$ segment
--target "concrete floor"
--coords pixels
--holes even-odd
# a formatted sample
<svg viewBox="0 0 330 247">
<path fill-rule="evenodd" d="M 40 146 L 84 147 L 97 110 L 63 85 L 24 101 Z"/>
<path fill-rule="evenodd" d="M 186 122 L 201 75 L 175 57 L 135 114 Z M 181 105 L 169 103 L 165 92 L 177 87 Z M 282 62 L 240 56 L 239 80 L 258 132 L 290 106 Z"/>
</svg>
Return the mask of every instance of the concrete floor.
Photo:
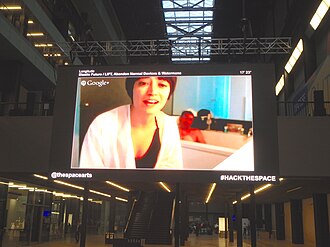
<svg viewBox="0 0 330 247">
<path fill-rule="evenodd" d="M 189 247 L 231 247 L 237 246 L 236 242 L 230 244 L 228 239 L 225 239 L 216 235 L 200 235 L 197 237 L 194 235 L 190 235 L 184 246 Z M 257 247 L 311 247 L 316 245 L 314 244 L 293 244 L 288 241 L 280 241 L 273 239 L 268 239 L 267 235 L 259 234 L 257 241 Z M 80 247 L 79 243 L 76 243 L 73 237 L 66 237 L 66 239 L 59 240 L 55 240 L 43 243 L 32 243 L 31 246 L 40 247 Z M 107 246 L 111 247 L 113 245 L 106 245 L 104 242 L 104 235 L 88 235 L 86 241 L 86 247 L 96 247 Z M 28 245 L 15 241 L 7 241 L 9 240 L 3 242 L 3 247 L 13 247 L 26 246 Z M 174 240 L 172 245 L 144 245 L 147 247 L 174 247 Z M 243 244 L 244 247 L 250 247 L 250 239 L 244 239 Z"/>
</svg>

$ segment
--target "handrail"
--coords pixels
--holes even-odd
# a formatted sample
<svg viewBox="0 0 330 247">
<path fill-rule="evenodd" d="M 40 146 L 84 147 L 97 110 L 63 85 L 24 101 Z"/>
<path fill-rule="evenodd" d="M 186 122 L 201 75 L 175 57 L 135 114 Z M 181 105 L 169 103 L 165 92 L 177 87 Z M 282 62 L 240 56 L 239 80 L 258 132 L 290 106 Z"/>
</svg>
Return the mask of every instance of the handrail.
<svg viewBox="0 0 330 247">
<path fill-rule="evenodd" d="M 174 220 L 175 215 L 175 211 L 176 201 L 174 196 L 172 206 L 171 219 L 170 230 L 170 234 L 172 237 L 172 231 L 173 233 L 175 218 Z"/>
<path fill-rule="evenodd" d="M 156 205 L 158 200 L 158 196 L 159 196 L 157 192 L 154 192 L 155 196 L 154 200 L 153 201 L 153 207 L 152 205 L 150 216 L 149 214 L 148 227 L 147 225 L 148 233 L 152 232 L 151 231 L 152 221 L 154 216 L 155 208 Z"/>
<path fill-rule="evenodd" d="M 127 232 L 128 226 L 132 216 L 134 208 L 135 208 L 135 205 L 137 200 L 135 199 L 134 199 L 130 212 L 128 217 L 124 231 L 124 234 Z"/>
</svg>

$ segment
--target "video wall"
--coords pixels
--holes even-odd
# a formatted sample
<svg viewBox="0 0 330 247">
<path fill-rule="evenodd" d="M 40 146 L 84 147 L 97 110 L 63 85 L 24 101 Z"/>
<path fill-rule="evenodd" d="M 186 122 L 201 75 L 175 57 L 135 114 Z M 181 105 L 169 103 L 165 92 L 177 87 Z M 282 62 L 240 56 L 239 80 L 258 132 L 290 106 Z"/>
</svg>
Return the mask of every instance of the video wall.
<svg viewBox="0 0 330 247">
<path fill-rule="evenodd" d="M 67 172 L 76 173 L 87 172 L 95 178 L 107 178 L 120 175 L 143 180 L 143 176 L 149 176 L 154 179 L 175 177 L 190 174 L 190 178 L 201 175 L 213 180 L 223 174 L 274 175 L 278 173 L 276 130 L 275 100 L 270 86 L 266 86 L 274 83 L 272 66 L 265 65 L 218 65 L 214 66 L 198 65 L 181 65 L 161 66 L 62 67 L 59 71 L 55 110 L 50 172 Z M 220 129 L 215 127 L 218 121 L 225 122 L 224 127 Z M 266 126 L 273 129 L 272 134 L 264 132 Z M 269 102 L 262 102 L 259 107 L 257 103 L 261 98 Z M 241 122 L 248 123 L 249 129 L 245 129 Z M 79 178 L 86 176 L 71 176 Z"/>
</svg>

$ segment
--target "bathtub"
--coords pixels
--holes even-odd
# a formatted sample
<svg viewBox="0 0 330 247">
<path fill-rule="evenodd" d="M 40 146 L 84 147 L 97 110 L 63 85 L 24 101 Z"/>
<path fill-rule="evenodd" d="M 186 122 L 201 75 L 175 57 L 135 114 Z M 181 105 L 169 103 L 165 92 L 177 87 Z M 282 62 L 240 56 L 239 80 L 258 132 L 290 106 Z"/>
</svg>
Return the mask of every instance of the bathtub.
<svg viewBox="0 0 330 247">
<path fill-rule="evenodd" d="M 215 170 L 232 171 L 254 171 L 254 165 L 253 138 L 236 133 L 226 133 L 219 131 L 202 131 L 207 144 L 198 143 L 194 142 L 181 140 L 183 156 L 183 161 L 184 169 L 196 170 L 207 170 L 211 169 Z"/>
</svg>

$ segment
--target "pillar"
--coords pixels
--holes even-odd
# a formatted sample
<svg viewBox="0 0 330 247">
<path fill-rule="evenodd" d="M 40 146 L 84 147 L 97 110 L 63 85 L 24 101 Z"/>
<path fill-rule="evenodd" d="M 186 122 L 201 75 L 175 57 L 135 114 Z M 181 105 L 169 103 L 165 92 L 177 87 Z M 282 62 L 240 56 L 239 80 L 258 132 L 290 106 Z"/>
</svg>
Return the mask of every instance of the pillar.
<svg viewBox="0 0 330 247">
<path fill-rule="evenodd" d="M 304 236 L 303 225 L 302 206 L 302 201 L 300 200 L 292 200 L 290 201 L 291 217 L 291 223 L 292 239 L 292 243 L 295 244 L 304 244 Z"/>
<path fill-rule="evenodd" d="M 179 247 L 180 245 L 180 184 L 178 183 L 176 183 L 176 188 L 175 205 L 175 222 L 174 237 L 175 247 Z"/>
<path fill-rule="evenodd" d="M 109 222 L 109 227 L 108 231 L 114 233 L 115 227 L 115 219 L 116 205 L 116 201 L 113 195 L 110 199 L 110 205 Z"/>
<path fill-rule="evenodd" d="M 319 193 L 314 193 L 313 195 L 314 215 L 315 229 L 316 247 L 330 246 L 329 233 L 328 209 L 327 198 L 327 194 Z"/>
<path fill-rule="evenodd" d="M 229 225 L 228 224 L 229 232 L 229 242 L 232 243 L 234 242 L 234 224 L 233 220 L 234 214 L 233 205 L 229 204 L 229 217 L 228 221 Z"/>
<path fill-rule="evenodd" d="M 2 246 L 2 242 L 4 231 L 5 226 L 6 228 L 6 220 L 7 222 L 6 215 L 6 208 L 8 191 L 8 187 L 9 186 L 0 184 L 0 247 Z"/>
<path fill-rule="evenodd" d="M 241 197 L 241 193 L 237 193 L 236 196 L 236 202 L 237 200 L 236 209 L 236 221 L 237 239 L 237 247 L 241 247 L 243 246 L 242 229 L 242 206 Z"/>
<path fill-rule="evenodd" d="M 265 228 L 266 230 L 269 234 L 269 239 L 271 239 L 272 231 L 272 215 L 271 204 L 267 203 L 268 204 L 264 204 L 264 212 Z"/>
<path fill-rule="evenodd" d="M 86 241 L 87 226 L 88 220 L 88 206 L 89 188 L 89 184 L 90 183 L 86 182 L 84 188 L 83 205 L 82 216 L 82 220 L 80 230 L 81 231 L 80 238 L 80 247 L 85 247 Z"/>
<path fill-rule="evenodd" d="M 255 247 L 256 245 L 256 216 L 255 212 L 256 208 L 255 200 L 254 185 L 251 185 L 250 188 L 250 199 L 249 214 L 250 228 L 250 232 L 247 233 L 250 234 L 251 238 L 251 247 Z"/>
<path fill-rule="evenodd" d="M 284 207 L 284 203 L 276 203 L 275 206 L 275 210 L 276 228 L 276 239 L 279 240 L 285 240 L 285 220 Z"/>
</svg>

